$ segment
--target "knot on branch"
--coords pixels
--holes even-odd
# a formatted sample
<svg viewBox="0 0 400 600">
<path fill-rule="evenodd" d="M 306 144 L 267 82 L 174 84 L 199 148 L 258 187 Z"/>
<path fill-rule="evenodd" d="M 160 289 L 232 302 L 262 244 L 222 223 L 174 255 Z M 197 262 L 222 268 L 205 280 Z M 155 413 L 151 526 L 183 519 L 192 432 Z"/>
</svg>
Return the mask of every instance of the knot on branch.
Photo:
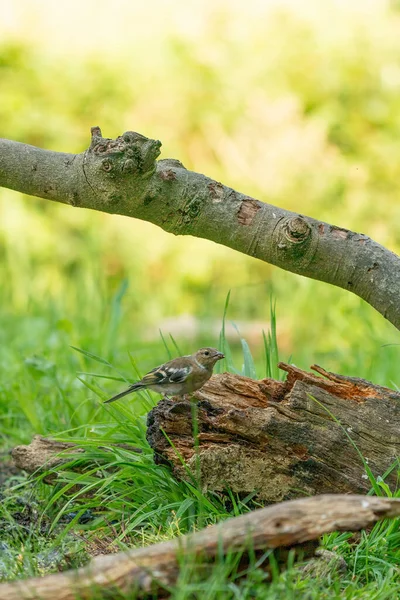
<svg viewBox="0 0 400 600">
<path fill-rule="evenodd" d="M 306 241 L 311 234 L 311 229 L 309 225 L 306 221 L 302 216 L 299 215 L 288 220 L 285 224 L 284 229 L 284 233 L 286 237 L 289 242 L 298 244 Z"/>
<path fill-rule="evenodd" d="M 273 237 L 274 239 L 274 250 L 277 264 L 286 263 L 291 260 L 296 261 L 297 268 L 309 264 L 315 253 L 318 241 L 318 236 L 314 235 L 311 225 L 301 214 L 280 220 L 274 231 Z"/>
<path fill-rule="evenodd" d="M 202 197 L 194 197 L 190 198 L 180 210 L 182 217 L 182 222 L 185 224 L 189 224 L 200 214 L 202 205 Z"/>
<path fill-rule="evenodd" d="M 161 142 L 158 140 L 153 140 L 135 132 L 129 131 L 120 136 L 115 139 L 103 138 L 99 127 L 92 127 L 91 132 L 92 138 L 89 153 L 96 157 L 101 157 L 100 169 L 112 177 L 122 175 L 151 175 L 155 169 L 155 161 L 160 153 Z"/>
</svg>

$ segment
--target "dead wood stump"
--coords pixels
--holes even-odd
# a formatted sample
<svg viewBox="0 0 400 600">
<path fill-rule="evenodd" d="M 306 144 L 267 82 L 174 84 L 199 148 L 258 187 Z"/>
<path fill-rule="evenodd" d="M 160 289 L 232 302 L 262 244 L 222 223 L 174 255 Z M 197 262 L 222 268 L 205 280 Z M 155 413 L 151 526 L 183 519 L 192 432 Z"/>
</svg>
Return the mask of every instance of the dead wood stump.
<svg viewBox="0 0 400 600">
<path fill-rule="evenodd" d="M 375 476 L 385 476 L 386 483 L 395 486 L 397 482 L 396 463 L 400 454 L 400 393 L 361 379 L 332 374 L 317 366 L 312 367 L 319 375 L 308 373 L 293 366 L 280 363 L 279 367 L 289 373 L 285 382 L 266 379 L 258 381 L 228 373 L 213 376 L 195 395 L 197 403 L 163 400 L 149 413 L 147 438 L 155 453 L 155 462 L 171 465 L 175 477 L 183 479 L 200 478 L 203 488 L 218 491 L 228 488 L 242 495 L 255 492 L 259 501 L 266 503 L 325 493 L 367 493 L 371 486 L 364 466 L 364 459 Z M 29 446 L 20 446 L 13 449 L 12 455 L 18 467 L 31 473 L 52 468 L 45 481 L 53 483 L 58 463 L 66 462 L 65 453 L 84 453 L 84 449 L 69 443 L 62 443 L 36 436 Z M 194 406 L 198 428 L 198 445 L 196 451 L 193 433 Z M 138 452 L 138 448 L 129 445 L 129 449 Z"/>
<path fill-rule="evenodd" d="M 293 366 L 280 363 L 279 367 L 289 373 L 285 382 L 266 379 L 259 381 L 227 373 L 214 376 L 195 396 L 197 401 L 198 447 L 196 452 L 193 434 L 193 408 L 189 402 L 163 400 L 149 413 L 147 438 L 155 453 L 155 461 L 171 465 L 175 476 L 182 479 L 191 478 L 190 473 L 199 474 L 203 488 L 218 491 L 228 488 L 242 495 L 256 491 L 258 499 L 263 502 L 276 502 L 301 496 L 328 493 L 366 493 L 371 487 L 363 462 L 362 456 L 375 476 L 385 476 L 386 483 L 396 485 L 397 469 L 387 473 L 400 455 L 400 394 L 390 389 L 375 385 L 365 380 L 330 373 L 317 366 L 312 367 L 320 376 L 305 372 Z"/>
</svg>

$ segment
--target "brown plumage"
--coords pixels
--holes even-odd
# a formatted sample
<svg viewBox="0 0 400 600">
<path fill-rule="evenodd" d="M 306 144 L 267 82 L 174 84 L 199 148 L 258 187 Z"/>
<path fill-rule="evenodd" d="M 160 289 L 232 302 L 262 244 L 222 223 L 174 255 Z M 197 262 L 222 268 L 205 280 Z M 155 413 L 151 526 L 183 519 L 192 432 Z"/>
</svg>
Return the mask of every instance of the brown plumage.
<svg viewBox="0 0 400 600">
<path fill-rule="evenodd" d="M 211 376 L 213 372 L 213 368 L 216 362 L 224 358 L 223 354 L 214 348 L 207 347 L 199 350 L 194 354 L 173 359 L 160 366 L 153 369 L 139 381 L 133 384 L 128 388 L 109 399 L 105 403 L 109 403 L 121 398 L 130 393 L 143 389 L 148 389 L 166 395 L 164 396 L 173 395 L 183 396 L 191 393 L 201 388 Z"/>
</svg>

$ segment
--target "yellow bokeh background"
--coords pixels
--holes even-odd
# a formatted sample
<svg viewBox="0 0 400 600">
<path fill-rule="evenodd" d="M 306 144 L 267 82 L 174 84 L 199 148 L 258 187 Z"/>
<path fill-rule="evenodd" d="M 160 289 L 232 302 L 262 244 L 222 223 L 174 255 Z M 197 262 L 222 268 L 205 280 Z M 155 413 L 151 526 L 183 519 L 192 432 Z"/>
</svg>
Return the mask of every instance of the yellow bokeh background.
<svg viewBox="0 0 400 600">
<path fill-rule="evenodd" d="M 90 127 L 98 124 L 107 138 L 131 129 L 163 142 L 161 158 L 176 157 L 188 168 L 200 172 L 261 200 L 363 233 L 398 253 L 400 245 L 400 163 L 398 156 L 400 125 L 400 3 L 380 0 L 322 1 L 201 0 L 196 1 L 93 1 L 11 0 L 0 4 L 0 136 L 67 153 L 81 152 L 89 145 Z M 397 332 L 369 307 L 349 293 L 287 273 L 205 240 L 175 237 L 148 223 L 53 204 L 5 190 L 0 190 L 0 217 L 1 297 L 4 308 L 20 315 L 53 301 L 64 318 L 73 322 L 77 311 L 96 328 L 103 304 L 109 302 L 125 278 L 130 284 L 123 302 L 125 325 L 120 333 L 122 346 L 128 348 L 137 340 L 155 340 L 159 328 L 171 333 L 189 349 L 196 338 L 215 340 L 228 290 L 232 289 L 229 318 L 237 322 L 257 355 L 262 340 L 261 329 L 268 327 L 270 292 L 277 299 L 279 343 L 284 354 L 308 365 L 319 360 L 333 370 L 345 354 L 348 371 L 358 372 L 365 366 L 358 354 L 360 347 L 379 353 L 384 343 L 398 343 Z"/>
</svg>

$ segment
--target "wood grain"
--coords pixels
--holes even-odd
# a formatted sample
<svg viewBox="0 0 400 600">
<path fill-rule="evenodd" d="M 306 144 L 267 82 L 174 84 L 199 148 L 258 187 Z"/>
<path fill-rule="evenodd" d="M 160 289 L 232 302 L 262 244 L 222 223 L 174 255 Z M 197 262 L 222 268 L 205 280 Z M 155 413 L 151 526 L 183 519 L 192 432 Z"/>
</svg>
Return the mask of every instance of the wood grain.
<svg viewBox="0 0 400 600">
<path fill-rule="evenodd" d="M 87 566 L 78 570 L 4 584 L 0 584 L 0 600 L 86 600 L 95 597 L 112 597 L 116 590 L 125 594 L 135 592 L 138 599 L 152 593 L 156 594 L 177 581 L 183 556 L 186 565 L 195 565 L 195 560 L 204 559 L 208 565 L 216 557 L 229 552 L 246 552 L 246 549 L 259 550 L 294 547 L 319 538 L 322 534 L 333 531 L 354 531 L 371 526 L 380 519 L 400 516 L 400 499 L 341 495 L 326 495 L 290 501 L 254 511 L 245 515 L 231 519 L 193 534 L 180 537 L 174 540 L 121 553 L 97 557 Z"/>
<path fill-rule="evenodd" d="M 325 493 L 367 493 L 371 486 L 365 471 L 363 456 L 375 476 L 383 475 L 396 462 L 400 452 L 400 394 L 394 391 L 361 379 L 329 373 L 317 366 L 312 367 L 318 374 L 309 373 L 281 362 L 279 367 L 288 373 L 286 382 L 266 379 L 259 381 L 227 373 L 215 376 L 196 394 L 199 447 L 196 454 L 193 436 L 192 408 L 189 402 L 163 400 L 149 413 L 147 439 L 155 451 L 155 460 L 170 465 L 176 477 L 185 479 L 200 472 L 201 482 L 204 489 L 220 491 L 227 487 L 236 492 L 246 494 L 257 491 L 258 499 L 264 502 L 276 502 L 301 496 Z M 387 483 L 396 486 L 397 476 L 395 468 L 386 478 Z"/>
</svg>

